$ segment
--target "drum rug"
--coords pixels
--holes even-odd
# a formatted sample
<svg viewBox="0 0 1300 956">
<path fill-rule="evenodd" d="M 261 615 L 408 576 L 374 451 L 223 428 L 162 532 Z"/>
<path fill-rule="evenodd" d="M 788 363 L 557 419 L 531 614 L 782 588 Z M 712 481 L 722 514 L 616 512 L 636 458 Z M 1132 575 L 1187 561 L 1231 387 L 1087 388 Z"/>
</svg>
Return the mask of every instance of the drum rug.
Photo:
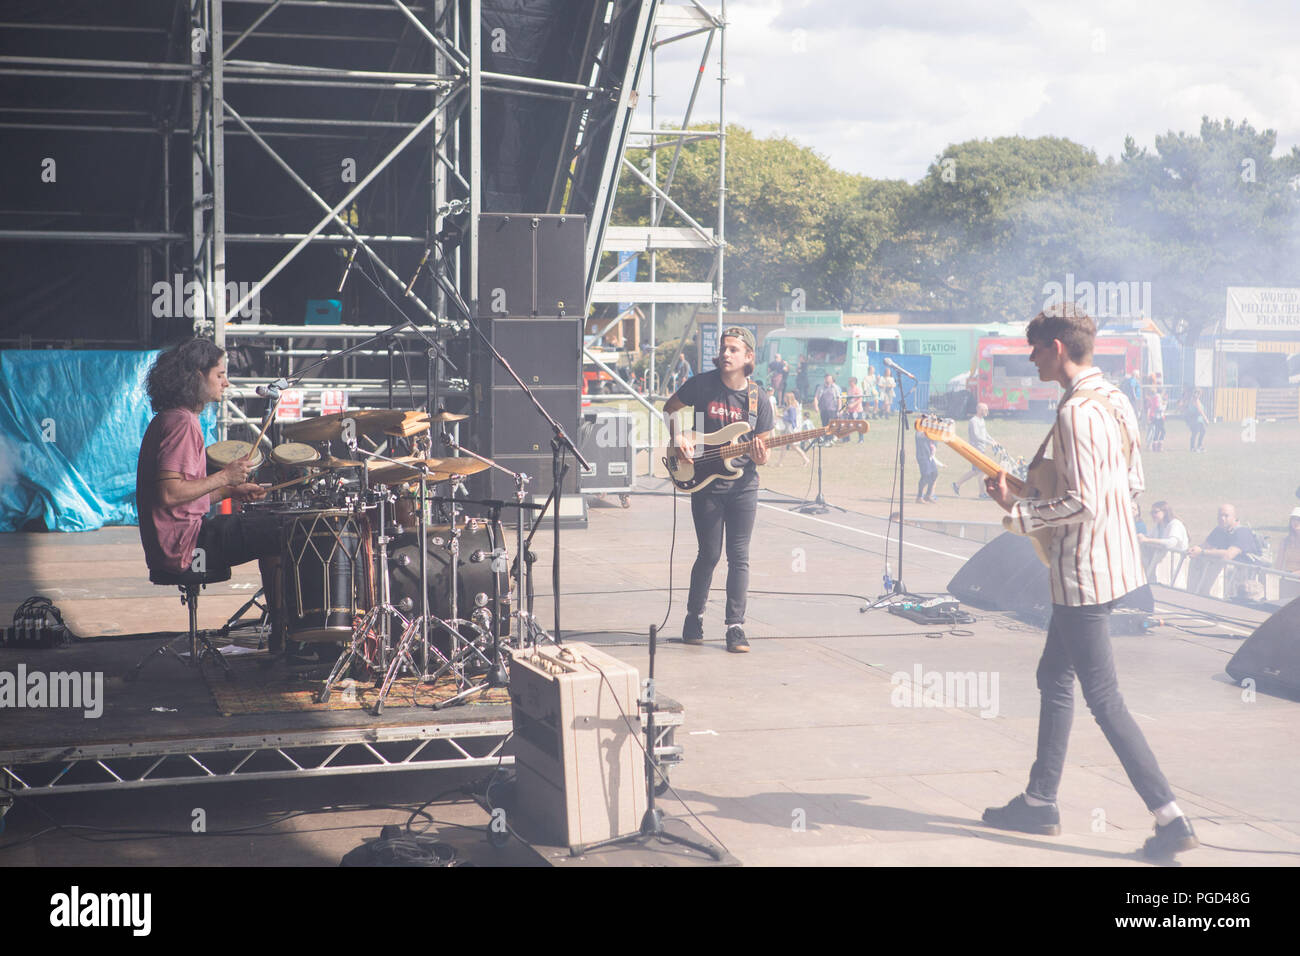
<svg viewBox="0 0 1300 956">
<path fill-rule="evenodd" d="M 361 681 L 348 678 L 336 682 L 328 702 L 316 704 L 315 697 L 324 685 L 330 665 L 324 665 L 302 672 L 289 671 L 280 660 L 265 668 L 257 661 L 231 660 L 235 676 L 228 680 L 216 667 L 209 664 L 202 669 L 221 716 L 286 712 L 368 710 L 378 701 L 378 690 L 373 679 Z M 386 708 L 409 707 L 429 707 L 454 697 L 461 689 L 450 674 L 433 683 L 422 683 L 412 677 L 399 677 L 394 682 L 385 701 Z M 466 703 L 509 703 L 508 687 L 484 690 L 465 699 Z"/>
</svg>

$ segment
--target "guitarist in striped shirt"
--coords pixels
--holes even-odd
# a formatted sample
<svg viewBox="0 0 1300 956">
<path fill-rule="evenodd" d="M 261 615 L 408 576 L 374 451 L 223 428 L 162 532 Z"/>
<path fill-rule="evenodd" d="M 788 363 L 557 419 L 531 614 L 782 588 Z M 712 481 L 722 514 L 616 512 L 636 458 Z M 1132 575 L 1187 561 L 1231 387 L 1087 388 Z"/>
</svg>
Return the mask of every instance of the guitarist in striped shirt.
<svg viewBox="0 0 1300 956">
<path fill-rule="evenodd" d="M 1056 495 L 1017 499 L 1009 493 L 1005 472 L 985 482 L 990 496 L 1008 513 L 1002 524 L 1020 534 L 1051 528 L 1050 572 L 1053 609 L 1036 677 L 1041 694 L 1037 752 L 1026 790 L 1005 806 L 986 809 L 982 819 L 996 828 L 1051 835 L 1061 832 L 1056 794 L 1062 775 L 1073 713 L 1075 676 L 1081 682 L 1084 698 L 1136 790 L 1155 817 L 1155 834 L 1145 842 L 1142 855 L 1158 860 L 1199 845 L 1144 737 L 1120 696 L 1109 636 L 1110 613 L 1118 599 L 1146 583 L 1134 521 L 1134 497 L 1144 489 L 1137 418 L 1129 401 L 1092 363 L 1096 326 L 1092 319 L 1069 303 L 1052 306 L 1032 319 L 1025 332 L 1041 381 L 1059 383 L 1064 389 L 1051 437 L 1057 484 Z"/>
</svg>

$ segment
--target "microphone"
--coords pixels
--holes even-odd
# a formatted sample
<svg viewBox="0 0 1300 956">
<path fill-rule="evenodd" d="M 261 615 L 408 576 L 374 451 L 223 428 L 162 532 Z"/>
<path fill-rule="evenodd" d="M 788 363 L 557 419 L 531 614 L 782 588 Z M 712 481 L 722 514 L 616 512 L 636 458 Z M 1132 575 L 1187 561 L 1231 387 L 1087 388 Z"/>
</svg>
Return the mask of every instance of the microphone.
<svg viewBox="0 0 1300 956">
<path fill-rule="evenodd" d="M 409 295 L 413 288 L 416 281 L 427 262 L 432 250 L 432 246 L 426 248 L 414 274 L 413 274 L 404 291 Z"/>
<path fill-rule="evenodd" d="M 347 255 L 347 260 L 340 281 L 336 290 L 336 294 L 340 294 L 343 290 L 353 264 L 354 258 L 360 245 L 355 245 Z"/>
<path fill-rule="evenodd" d="M 911 379 L 916 383 L 917 379 L 915 375 L 907 371 L 897 364 L 888 358 L 883 358 L 883 362 L 886 366 L 894 371 Z"/>
<path fill-rule="evenodd" d="M 268 385 L 260 385 L 256 387 L 255 392 L 257 396 L 267 398 L 277 398 L 283 390 L 288 388 L 288 381 L 282 378 Z"/>
</svg>

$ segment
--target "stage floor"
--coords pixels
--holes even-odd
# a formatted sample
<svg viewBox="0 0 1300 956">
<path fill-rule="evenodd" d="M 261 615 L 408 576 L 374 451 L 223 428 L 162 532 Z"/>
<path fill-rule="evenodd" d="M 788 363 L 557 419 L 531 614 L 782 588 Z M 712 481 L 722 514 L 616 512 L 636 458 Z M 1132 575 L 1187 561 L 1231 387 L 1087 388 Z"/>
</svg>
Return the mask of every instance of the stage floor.
<svg viewBox="0 0 1300 956">
<path fill-rule="evenodd" d="M 676 733 L 686 759 L 671 775 L 674 788 L 696 819 L 669 793 L 663 809 L 710 831 L 745 865 L 993 865 L 1148 866 L 1136 856 L 1152 822 L 1080 698 L 1061 796 L 1063 835 L 1050 839 L 983 828 L 980 811 L 1022 791 L 1033 755 L 1038 705 L 1034 674 L 1043 631 L 1001 614 L 974 610 L 976 622 L 958 628 L 919 625 L 880 610 L 859 613 L 864 600 L 880 593 L 888 526 L 881 517 L 835 512 L 811 517 L 791 512 L 789 501 L 764 494 L 751 550 L 750 655 L 727 655 L 721 640 L 723 566 L 718 569 L 701 648 L 678 641 L 694 544 L 687 498 L 677 498 L 672 604 L 656 664 L 659 691 L 681 702 L 686 722 Z M 1222 669 L 1242 638 L 1163 625 L 1140 636 L 1114 637 L 1122 691 L 1201 838 L 1203 848 L 1179 857 L 1182 865 L 1271 866 L 1300 863 L 1300 820 L 1293 797 L 1300 789 L 1300 756 L 1294 745 L 1300 702 L 1242 691 Z M 635 494 L 629 508 L 593 503 L 587 529 L 562 531 L 562 628 L 566 639 L 589 641 L 646 671 L 646 630 L 667 612 L 674 505 L 671 495 Z M 134 527 L 80 535 L 0 535 L 0 618 L 32 592 L 51 596 L 81 635 L 156 632 L 185 626 L 176 591 L 148 585 Z M 245 782 L 153 792 L 143 799 L 70 795 L 33 798 L 64 820 L 125 827 L 193 803 L 196 792 L 227 828 L 257 822 L 287 808 L 315 808 L 363 793 L 373 802 L 397 803 L 414 789 L 425 800 L 470 771 L 414 772 L 363 779 Z M 406 817 L 394 811 L 350 810 L 351 830 L 291 826 L 281 837 L 240 844 L 160 838 L 140 843 L 85 844 L 55 832 L 9 852 L 3 864 L 247 863 L 333 865 L 371 829 Z M 340 712 L 222 717 L 211 699 L 198 700 L 193 676 L 172 662 L 158 661 L 145 681 L 163 707 L 188 694 L 204 731 L 325 729 L 357 718 Z M 905 535 L 904 580 L 912 592 L 940 593 L 979 543 L 909 528 Z M 256 572 L 243 572 L 207 592 L 200 606 L 203 624 L 216 624 L 248 597 Z M 535 540 L 539 619 L 551 626 L 549 529 Z M 0 671 L 19 663 L 59 671 L 69 651 L 0 654 Z M 488 820 L 478 805 L 461 802 L 437 807 L 439 820 L 478 827 Z M 0 711 L 0 749 L 11 750 L 16 719 L 38 737 L 71 717 L 60 716 L 38 733 L 25 715 Z M 451 720 L 449 712 L 391 708 L 375 725 Z M 129 727 L 155 735 L 174 715 L 145 708 Z M 98 652 L 133 659 L 151 645 L 133 640 L 101 643 Z M 15 810 L 7 837 L 45 826 L 40 817 Z M 1225 605 L 1245 635 L 1265 614 Z M 479 863 L 525 864 L 539 859 L 508 849 Z M 898 573 L 894 528 L 889 538 L 891 572 Z"/>
</svg>

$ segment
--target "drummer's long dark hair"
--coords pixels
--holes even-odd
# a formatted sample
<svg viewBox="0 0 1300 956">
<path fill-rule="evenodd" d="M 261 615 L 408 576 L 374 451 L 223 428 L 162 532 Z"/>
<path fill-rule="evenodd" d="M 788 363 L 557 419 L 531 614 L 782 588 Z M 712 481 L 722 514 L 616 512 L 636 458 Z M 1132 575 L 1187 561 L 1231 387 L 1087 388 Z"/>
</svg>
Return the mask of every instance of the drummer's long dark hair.
<svg viewBox="0 0 1300 956">
<path fill-rule="evenodd" d="M 148 373 L 147 388 L 153 410 L 157 413 L 174 408 L 194 408 L 198 405 L 200 375 L 204 375 L 217 365 L 225 353 L 209 339 L 197 337 L 181 343 L 160 354 Z"/>
</svg>

